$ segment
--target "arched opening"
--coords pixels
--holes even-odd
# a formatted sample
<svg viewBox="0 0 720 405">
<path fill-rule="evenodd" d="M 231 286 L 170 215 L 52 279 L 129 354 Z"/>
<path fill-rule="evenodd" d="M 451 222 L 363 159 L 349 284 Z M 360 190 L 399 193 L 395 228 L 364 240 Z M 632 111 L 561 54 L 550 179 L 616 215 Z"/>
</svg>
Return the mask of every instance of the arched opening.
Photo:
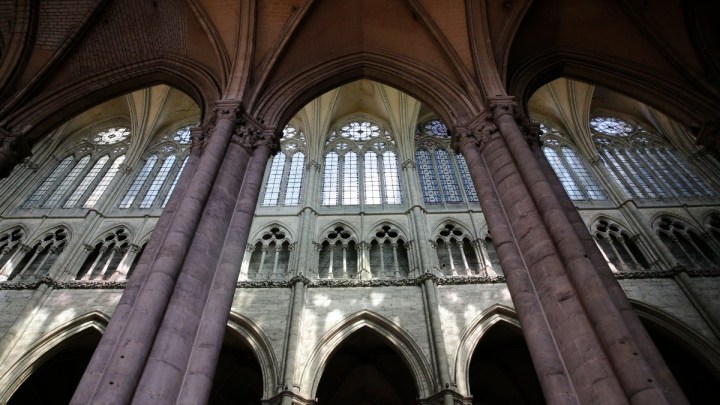
<svg viewBox="0 0 720 405">
<path fill-rule="evenodd" d="M 469 368 L 469 380 L 470 392 L 473 397 L 473 404 L 502 404 L 525 405 L 544 404 L 545 402 L 533 365 L 528 348 L 520 330 L 504 322 L 498 322 L 485 334 L 473 352 Z"/>
<path fill-rule="evenodd" d="M 714 367 L 702 353 L 688 342 L 680 338 L 661 326 L 647 319 L 642 318 L 643 323 L 650 336 L 690 403 L 694 405 L 715 404 L 720 396 L 720 370 Z"/>
<path fill-rule="evenodd" d="M 35 404 L 68 404 L 101 337 L 101 333 L 95 329 L 90 328 L 69 339 L 57 349 L 50 352 L 39 362 L 37 367 L 15 392 L 7 403 L 10 405 Z"/>
<path fill-rule="evenodd" d="M 214 380 L 208 404 L 213 405 L 231 404 L 236 405 L 260 405 L 263 393 L 263 382 L 262 369 L 255 353 L 246 340 L 239 334 L 227 329 L 218 361 Z"/>
<path fill-rule="evenodd" d="M 351 404 L 355 405 L 376 404 L 416 404 L 418 395 L 412 374 L 400 356 L 384 337 L 366 326 L 354 333 L 339 346 L 330 357 L 318 387 L 316 397 L 319 404 Z"/>
</svg>

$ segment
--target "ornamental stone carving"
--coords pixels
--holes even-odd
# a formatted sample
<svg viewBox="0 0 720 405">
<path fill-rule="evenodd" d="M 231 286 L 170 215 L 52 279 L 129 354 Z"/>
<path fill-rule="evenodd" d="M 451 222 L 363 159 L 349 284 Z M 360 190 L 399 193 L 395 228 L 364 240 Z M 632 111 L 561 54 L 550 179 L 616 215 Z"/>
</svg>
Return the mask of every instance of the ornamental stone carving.
<svg viewBox="0 0 720 405">
<path fill-rule="evenodd" d="M 452 139 L 452 146 L 455 151 L 459 153 L 466 144 L 473 144 L 482 150 L 489 142 L 498 138 L 499 138 L 499 132 L 496 124 L 488 117 L 486 118 L 473 128 L 463 127 L 457 127 Z"/>
</svg>

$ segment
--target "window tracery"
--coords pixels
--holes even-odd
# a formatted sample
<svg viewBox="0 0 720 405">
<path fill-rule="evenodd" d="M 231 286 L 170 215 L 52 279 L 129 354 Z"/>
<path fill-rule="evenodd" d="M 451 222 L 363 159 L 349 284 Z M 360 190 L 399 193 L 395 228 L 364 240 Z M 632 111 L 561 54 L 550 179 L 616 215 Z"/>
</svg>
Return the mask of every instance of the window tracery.
<svg viewBox="0 0 720 405">
<path fill-rule="evenodd" d="M 19 227 L 15 227 L 7 230 L 0 234 L 0 281 L 5 281 L 10 272 L 20 258 L 21 254 L 20 249 L 23 245 L 22 242 L 24 235 L 23 229 Z"/>
<path fill-rule="evenodd" d="M 249 279 L 262 279 L 283 278 L 287 276 L 289 271 L 288 267 L 290 260 L 290 254 L 294 247 L 289 238 L 286 232 L 277 227 L 272 227 L 261 235 L 258 239 L 255 244 L 248 247 L 248 252 L 251 256 L 246 269 L 241 269 L 241 273 L 246 274 Z"/>
<path fill-rule="evenodd" d="M 685 223 L 668 216 L 662 216 L 655 222 L 655 228 L 658 235 L 671 253 L 678 261 L 681 266 L 688 268 L 702 269 L 708 267 L 714 267 L 720 264 L 720 260 L 717 251 L 708 244 L 712 241 L 707 241 L 705 236 Z"/>
<path fill-rule="evenodd" d="M 369 268 L 372 278 L 401 278 L 408 277 L 410 271 L 410 267 L 408 257 L 408 245 L 405 238 L 398 229 L 389 225 L 382 225 L 371 235 L 369 250 Z"/>
<path fill-rule="evenodd" d="M 15 263 L 12 259 L 6 263 L 2 270 L 3 277 L 7 277 L 7 280 L 12 280 L 17 278 L 26 279 L 32 277 L 41 277 L 46 275 L 67 243 L 68 232 L 64 228 L 60 228 L 53 231 L 48 232 L 31 246 L 25 245 L 20 245 L 19 250 L 21 258 Z"/>
<path fill-rule="evenodd" d="M 615 271 L 648 270 L 650 266 L 637 243 L 637 237 L 632 237 L 618 225 L 612 222 L 603 219 L 596 222 L 594 229 L 594 233 L 595 239 L 604 255 L 607 261 Z"/>
<path fill-rule="evenodd" d="M 486 275 L 485 269 L 486 265 L 480 250 L 480 244 L 475 242 L 470 234 L 461 228 L 453 224 L 448 223 L 442 226 L 435 237 L 433 246 L 436 250 L 437 255 L 441 273 L 446 276 L 471 275 Z"/>
<path fill-rule="evenodd" d="M 282 200 L 282 206 L 296 206 L 300 204 L 304 173 L 305 157 L 305 137 L 303 133 L 291 125 L 287 125 L 283 131 L 283 137 L 281 141 L 281 150 L 270 160 L 267 177 L 265 183 L 265 190 L 261 202 L 262 207 L 278 206 Z"/>
<path fill-rule="evenodd" d="M 169 134 L 162 136 L 156 144 L 152 147 L 119 204 L 119 208 L 138 208 L 142 209 L 159 208 L 164 208 L 187 162 L 189 147 L 191 140 L 191 126 L 185 126 Z"/>
<path fill-rule="evenodd" d="M 555 172 L 569 197 L 573 200 L 577 201 L 588 200 L 607 200 L 606 196 L 588 169 L 585 163 L 574 149 L 562 142 L 556 129 L 540 124 L 543 135 L 541 139 L 543 145 L 542 150 L 546 158 Z"/>
<path fill-rule="evenodd" d="M 140 250 L 139 246 L 130 244 L 129 240 L 129 236 L 126 230 L 121 228 L 108 233 L 94 245 L 86 245 L 85 249 L 89 253 L 77 276 L 77 280 L 121 280 L 126 278 L 132 269 L 131 266 L 136 263 L 136 256 Z"/>
<path fill-rule="evenodd" d="M 72 145 L 78 151 L 62 159 L 22 205 L 21 208 L 54 208 L 60 206 L 64 208 L 74 208 L 78 207 L 91 208 L 96 205 L 115 177 L 120 166 L 124 162 L 130 130 L 124 127 L 113 127 L 96 133 L 87 140 L 81 140 Z"/>
<path fill-rule="evenodd" d="M 708 198 L 717 196 L 717 192 L 711 188 L 663 137 L 640 126 L 614 117 L 599 116 L 591 118 L 590 125 L 595 145 L 614 181 L 630 196 L 641 199 L 658 199 L 675 197 L 684 198 Z"/>
<path fill-rule="evenodd" d="M 358 265 L 358 250 L 360 246 L 355 235 L 343 225 L 338 225 L 326 233 L 324 240 L 317 247 L 319 252 L 318 273 L 318 278 L 323 279 L 338 279 L 359 278 L 360 269 Z"/>
<path fill-rule="evenodd" d="M 395 205 L 403 203 L 397 159 L 396 144 L 391 133 L 368 121 L 357 121 L 348 123 L 330 134 L 326 143 L 321 198 L 321 204 L 325 206 L 344 205 Z"/>
<path fill-rule="evenodd" d="M 415 153 L 418 176 L 425 204 L 456 204 L 466 202 L 477 202 L 478 200 L 476 192 L 472 183 L 466 161 L 460 154 L 450 154 L 449 137 L 446 126 L 440 120 L 430 120 L 422 126 L 423 132 L 418 131 L 416 138 L 417 147 Z"/>
</svg>

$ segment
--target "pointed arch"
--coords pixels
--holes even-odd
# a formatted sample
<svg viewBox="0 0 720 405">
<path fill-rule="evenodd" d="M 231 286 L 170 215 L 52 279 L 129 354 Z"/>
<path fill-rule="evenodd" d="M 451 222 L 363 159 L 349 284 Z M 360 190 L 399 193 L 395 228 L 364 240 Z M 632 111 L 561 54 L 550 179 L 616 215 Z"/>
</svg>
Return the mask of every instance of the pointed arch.
<svg viewBox="0 0 720 405">
<path fill-rule="evenodd" d="M 470 396 L 469 376 L 470 364 L 473 354 L 481 339 L 492 327 L 501 322 L 504 322 L 519 329 L 520 323 L 513 308 L 500 304 L 495 304 L 485 310 L 470 322 L 461 336 L 455 357 L 455 361 L 454 366 L 451 370 L 451 380 L 456 382 L 459 394 L 467 396 Z"/>
<path fill-rule="evenodd" d="M 93 331 L 103 333 L 110 319 L 105 313 L 98 311 L 91 311 L 59 326 L 38 339 L 17 360 L 10 362 L 13 364 L 4 375 L 0 376 L 0 387 L 4 387 L 0 393 L 0 403 L 6 403 L 27 378 L 41 365 L 50 358 L 62 350 L 65 343 L 86 332 Z"/>
<path fill-rule="evenodd" d="M 277 383 L 280 379 L 279 368 L 278 362 L 274 352 L 270 341 L 260 327 L 249 318 L 234 311 L 230 311 L 227 328 L 242 337 L 247 343 L 253 351 L 261 368 L 263 380 L 263 397 L 268 398 L 275 394 Z"/>
<path fill-rule="evenodd" d="M 433 383 L 431 370 L 425 357 L 411 336 L 398 325 L 376 313 L 365 309 L 344 318 L 333 328 L 324 334 L 319 340 L 300 373 L 299 384 L 302 390 L 301 395 L 307 398 L 314 398 L 321 378 L 331 356 L 344 341 L 355 332 L 366 327 L 374 331 L 387 340 L 390 346 L 394 348 L 404 361 L 415 381 L 419 398 L 429 397 L 433 392 Z"/>
</svg>

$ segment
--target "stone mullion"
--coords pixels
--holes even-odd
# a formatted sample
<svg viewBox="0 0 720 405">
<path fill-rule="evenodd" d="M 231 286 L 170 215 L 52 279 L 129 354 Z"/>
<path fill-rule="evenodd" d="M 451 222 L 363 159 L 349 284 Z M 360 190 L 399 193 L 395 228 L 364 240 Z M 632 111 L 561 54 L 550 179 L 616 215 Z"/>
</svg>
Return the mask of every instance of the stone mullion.
<svg viewBox="0 0 720 405">
<path fill-rule="evenodd" d="M 127 249 L 123 258 L 120 262 L 115 272 L 111 275 L 110 280 L 115 281 L 122 279 L 126 279 L 131 266 L 136 256 L 140 252 L 140 247 L 132 243 Z"/>
<path fill-rule="evenodd" d="M 688 234 L 683 234 L 684 237 L 703 258 L 706 262 L 710 266 L 714 265 L 713 261 L 709 259 L 709 258 L 704 252 L 695 242 L 692 237 Z"/>
<path fill-rule="evenodd" d="M 622 257 L 619 252 L 616 246 L 615 247 L 615 242 L 612 238 L 608 236 L 607 241 L 608 244 L 611 248 L 620 265 L 622 271 L 628 271 L 629 269 L 627 265 Z"/>
<path fill-rule="evenodd" d="M 22 260 L 23 255 L 30 251 L 30 247 L 21 243 L 20 243 L 10 257 L 0 270 L 0 281 L 6 281 L 12 273 L 14 265 L 16 260 Z"/>
<path fill-rule="evenodd" d="M 215 110 L 215 122 L 209 122 L 204 132 L 194 131 L 193 150 L 185 172 L 177 186 L 181 193 L 174 193 L 160 218 L 151 238 L 122 297 L 73 397 L 72 403 L 129 403 L 152 346 L 153 340 L 165 312 L 177 278 L 201 216 L 234 129 L 237 111 L 235 103 L 219 102 Z M 201 135 L 210 137 L 203 142 Z"/>
<path fill-rule="evenodd" d="M 91 280 L 92 278 L 92 274 L 95 270 L 103 256 L 104 256 L 107 249 L 107 247 L 105 246 L 101 246 L 98 250 L 98 254 L 97 256 L 91 265 L 87 270 L 85 274 L 83 275 L 82 280 Z"/>
<path fill-rule="evenodd" d="M 169 401 L 174 402 L 178 395 L 186 375 L 186 369 L 203 313 L 205 309 L 216 269 L 243 180 L 251 155 L 247 142 L 253 142 L 258 130 L 246 122 L 246 117 L 232 133 L 232 138 L 223 155 L 219 156 L 221 163 L 187 253 L 153 345 L 153 354 L 148 359 L 132 400 L 142 403 Z M 172 351 L 165 350 L 168 347 L 173 347 Z"/>
<path fill-rule="evenodd" d="M 198 404 L 206 403 L 209 397 L 229 315 L 236 289 L 236 282 L 245 250 L 262 183 L 265 165 L 272 152 L 277 149 L 277 140 L 280 136 L 271 131 L 267 130 L 258 135 L 257 139 L 253 145 L 254 149 L 247 165 L 247 170 L 238 193 L 235 194 L 232 216 L 226 220 L 229 224 L 219 252 L 217 266 L 212 267 L 210 287 L 206 299 L 199 309 L 200 318 L 192 342 L 191 352 L 185 357 L 188 361 L 183 382 L 177 397 L 177 403 Z"/>
<path fill-rule="evenodd" d="M 497 275 L 493 268 L 487 249 L 486 241 L 481 239 L 477 239 L 473 244 L 473 248 L 474 248 L 478 257 L 481 258 L 482 265 L 482 269 L 479 269 L 479 274 L 483 274 L 488 277 L 493 277 Z"/>
<path fill-rule="evenodd" d="M 627 243 L 621 234 L 618 239 L 619 242 L 621 246 L 627 254 L 631 259 L 634 265 L 632 269 L 634 270 L 638 270 L 642 268 L 642 265 L 638 262 L 637 258 L 633 255 L 632 251 L 628 248 Z"/>
<path fill-rule="evenodd" d="M 571 283 L 579 292 L 578 297 L 583 309 L 613 367 L 614 372 L 625 393 L 625 398 L 644 403 L 661 404 L 665 403 L 682 404 L 688 402 L 638 318 L 616 279 L 605 262 L 600 261 L 596 245 L 583 225 L 575 209 L 565 209 L 560 201 L 569 198 L 557 196 L 550 186 L 544 173 L 512 115 L 513 105 L 496 103 L 493 107 L 495 121 L 523 178 L 543 220 L 548 226 L 548 239 L 554 243 L 567 268 L 565 272 Z M 612 389 L 606 394 L 611 395 Z"/>
<path fill-rule="evenodd" d="M 265 260 L 267 255 L 268 247 L 264 244 L 261 248 L 261 257 L 259 262 L 258 271 L 256 275 L 256 278 L 265 277 L 266 273 L 264 270 Z"/>
</svg>

